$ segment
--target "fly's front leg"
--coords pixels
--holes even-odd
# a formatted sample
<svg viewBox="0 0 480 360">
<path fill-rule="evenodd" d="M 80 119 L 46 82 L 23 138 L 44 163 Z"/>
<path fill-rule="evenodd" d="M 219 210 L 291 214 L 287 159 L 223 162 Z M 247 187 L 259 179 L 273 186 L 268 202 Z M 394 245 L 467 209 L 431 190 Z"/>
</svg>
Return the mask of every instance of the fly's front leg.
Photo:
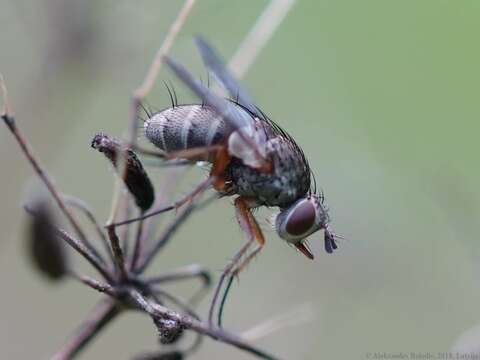
<svg viewBox="0 0 480 360">
<path fill-rule="evenodd" d="M 227 276 L 236 276 L 243 268 L 260 250 L 262 248 L 265 241 L 262 233 L 255 219 L 251 213 L 250 210 L 252 203 L 250 199 L 242 197 L 238 197 L 233 204 L 235 204 L 236 216 L 241 229 L 247 237 L 247 242 L 235 255 L 230 263 L 225 268 L 222 273 L 216 288 L 209 312 L 209 323 L 212 324 L 212 321 L 214 309 L 219 296 L 220 290 Z M 218 314 L 218 325 L 221 326 L 221 318 L 223 306 L 230 287 L 228 286 L 224 293 L 222 301 L 222 306 Z M 243 262 L 242 259 L 248 251 L 250 247 L 256 240 L 259 245 Z"/>
</svg>

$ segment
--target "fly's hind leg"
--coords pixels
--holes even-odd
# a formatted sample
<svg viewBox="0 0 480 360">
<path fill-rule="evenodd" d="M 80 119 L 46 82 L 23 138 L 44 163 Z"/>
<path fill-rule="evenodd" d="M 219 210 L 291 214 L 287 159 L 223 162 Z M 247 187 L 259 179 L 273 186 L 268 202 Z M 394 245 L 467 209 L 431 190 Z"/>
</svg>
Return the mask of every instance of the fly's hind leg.
<svg viewBox="0 0 480 360">
<path fill-rule="evenodd" d="M 221 327 L 221 322 L 223 309 L 233 278 L 238 275 L 241 270 L 258 254 L 263 247 L 265 242 L 262 232 L 257 222 L 251 213 L 250 210 L 252 203 L 248 198 L 238 197 L 235 201 L 236 216 L 239 223 L 240 227 L 247 237 L 247 242 L 235 255 L 230 263 L 225 268 L 222 273 L 218 283 L 210 306 L 209 317 L 209 323 L 212 325 L 213 312 L 221 289 L 226 277 L 230 275 L 230 277 L 227 287 L 224 292 L 218 314 L 218 319 L 217 324 Z M 244 258 L 253 243 L 257 241 L 257 248 L 252 251 L 246 258 Z"/>
</svg>

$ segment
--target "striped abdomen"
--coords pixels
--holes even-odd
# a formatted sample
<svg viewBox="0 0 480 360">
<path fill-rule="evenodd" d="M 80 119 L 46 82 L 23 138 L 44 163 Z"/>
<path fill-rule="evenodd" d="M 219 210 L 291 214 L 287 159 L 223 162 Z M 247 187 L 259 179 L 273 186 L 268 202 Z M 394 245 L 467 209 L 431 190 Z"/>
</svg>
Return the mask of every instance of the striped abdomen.
<svg viewBox="0 0 480 360">
<path fill-rule="evenodd" d="M 161 149 L 168 153 L 176 151 L 213 145 L 225 140 L 227 129 L 226 125 L 223 119 L 219 116 L 209 107 L 196 104 L 191 105 L 181 105 L 163 110 L 155 114 L 144 122 L 145 134 L 148 140 Z"/>
</svg>

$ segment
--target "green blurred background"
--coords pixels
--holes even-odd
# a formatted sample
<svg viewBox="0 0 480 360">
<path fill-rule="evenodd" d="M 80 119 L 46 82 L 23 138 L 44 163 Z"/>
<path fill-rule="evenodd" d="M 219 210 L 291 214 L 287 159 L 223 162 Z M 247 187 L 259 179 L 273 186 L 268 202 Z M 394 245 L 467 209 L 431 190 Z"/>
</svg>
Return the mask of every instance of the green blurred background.
<svg viewBox="0 0 480 360">
<path fill-rule="evenodd" d="M 225 326 L 240 332 L 276 315 L 306 308 L 315 311 L 309 322 L 286 328 L 256 342 L 285 359 L 367 359 L 367 353 L 423 352 L 435 354 L 453 349 L 480 350 L 480 330 L 472 330 L 480 321 L 480 251 L 477 224 L 480 208 L 480 170 L 478 164 L 480 57 L 480 2 L 475 0 L 367 0 L 361 1 L 299 0 L 246 76 L 245 83 L 263 110 L 292 134 L 303 147 L 330 206 L 334 229 L 347 238 L 334 255 L 325 255 L 320 235 L 313 236 L 310 243 L 317 258 L 311 263 L 283 243 L 272 231 L 267 231 L 267 247 L 235 284 L 226 311 Z M 4 74 L 18 122 L 63 190 L 87 200 L 103 220 L 108 215 L 113 173 L 89 144 L 94 132 L 105 131 L 113 135 L 123 135 L 128 116 L 129 94 L 140 83 L 169 26 L 181 6 L 181 1 L 54 1 L 0 0 L 0 71 Z M 0 188 L 1 206 L 0 281 L 0 358 L 5 359 L 46 359 L 59 347 L 100 296 L 72 281 L 55 287 L 36 274 L 25 256 L 23 243 L 25 216 L 20 206 L 26 195 L 40 186 L 5 128 L 0 130 Z M 216 275 L 244 240 L 235 221 L 231 199 L 223 199 L 195 216 L 179 233 L 150 269 L 152 274 L 190 263 L 204 264 Z M 198 0 L 171 53 L 199 76 L 206 77 L 191 40 L 194 34 L 204 34 L 226 58 L 230 57 L 268 1 Z M 83 359 L 115 358 L 127 359 L 141 350 L 156 349 L 155 331 L 150 320 L 137 314 L 121 316 L 83 355 Z M 249 359 L 247 355 L 235 349 L 207 340 L 195 359 Z M 168 95 L 160 80 L 148 98 L 151 104 L 160 108 L 168 105 Z M 182 182 L 178 195 L 200 179 L 203 171 L 192 168 Z M 174 81 L 182 102 L 194 99 L 164 68 L 159 79 Z M 167 170 L 151 169 L 158 188 Z M 191 283 L 177 287 L 180 294 L 191 294 Z M 201 304 L 200 314 L 206 314 L 210 294 Z M 266 219 L 272 212 L 261 210 L 258 218 Z M 77 258 L 80 269 L 89 268 Z"/>
</svg>

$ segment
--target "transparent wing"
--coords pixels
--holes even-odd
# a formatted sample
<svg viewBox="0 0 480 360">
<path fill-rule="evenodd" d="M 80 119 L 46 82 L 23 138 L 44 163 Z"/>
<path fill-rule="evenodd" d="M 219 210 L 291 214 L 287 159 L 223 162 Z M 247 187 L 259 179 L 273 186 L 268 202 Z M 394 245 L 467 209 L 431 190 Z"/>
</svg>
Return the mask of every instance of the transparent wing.
<svg viewBox="0 0 480 360">
<path fill-rule="evenodd" d="M 197 47 L 204 63 L 206 67 L 219 83 L 227 90 L 231 97 L 252 113 L 257 114 L 257 109 L 247 91 L 240 86 L 237 81 L 228 70 L 225 64 L 220 57 L 210 45 L 201 37 L 197 35 L 194 39 Z"/>
<path fill-rule="evenodd" d="M 244 128 L 251 128 L 252 122 L 252 115 L 234 103 L 215 94 L 201 83 L 193 78 L 186 68 L 169 57 L 165 57 L 165 62 L 183 83 L 189 87 L 203 102 L 204 104 L 213 108 L 218 114 L 224 118 L 227 123 L 231 128 L 231 132 Z M 250 157 L 252 158 L 249 165 L 256 167 L 265 167 L 269 166 L 269 161 L 262 156 L 263 150 L 258 148 L 258 144 L 253 138 L 249 136 L 243 131 L 237 131 L 236 134 L 250 149 Z"/>
</svg>

